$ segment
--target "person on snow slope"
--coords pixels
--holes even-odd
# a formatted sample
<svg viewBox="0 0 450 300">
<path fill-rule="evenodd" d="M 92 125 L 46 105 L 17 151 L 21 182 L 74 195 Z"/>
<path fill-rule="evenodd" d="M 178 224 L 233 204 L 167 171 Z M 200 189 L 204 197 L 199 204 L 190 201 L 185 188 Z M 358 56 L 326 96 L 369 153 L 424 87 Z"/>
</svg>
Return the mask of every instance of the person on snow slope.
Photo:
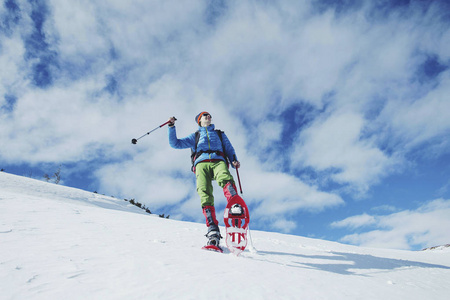
<svg viewBox="0 0 450 300">
<path fill-rule="evenodd" d="M 179 149 L 191 148 L 193 155 L 193 170 L 196 176 L 196 180 L 197 192 L 200 197 L 202 210 L 206 220 L 206 225 L 208 229 L 206 236 L 208 240 L 207 244 L 219 247 L 221 237 L 215 210 L 214 202 L 212 181 L 215 180 L 222 189 L 228 202 L 232 197 L 237 196 L 235 183 L 233 178 L 229 171 L 227 160 L 232 162 L 232 168 L 240 168 L 240 163 L 236 157 L 235 151 L 231 143 L 225 134 L 226 133 L 215 131 L 215 124 L 211 124 L 211 115 L 207 112 L 202 112 L 194 118 L 199 127 L 197 136 L 198 142 L 196 147 L 196 132 L 182 139 L 178 139 L 176 133 L 175 118 L 169 118 L 170 123 L 168 129 L 169 143 L 172 148 Z"/>
</svg>

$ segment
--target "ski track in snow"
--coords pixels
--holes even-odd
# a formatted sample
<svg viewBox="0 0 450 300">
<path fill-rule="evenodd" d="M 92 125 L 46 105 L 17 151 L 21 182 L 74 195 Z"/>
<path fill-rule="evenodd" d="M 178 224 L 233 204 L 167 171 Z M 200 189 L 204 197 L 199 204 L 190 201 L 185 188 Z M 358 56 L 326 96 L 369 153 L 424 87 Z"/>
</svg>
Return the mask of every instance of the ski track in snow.
<svg viewBox="0 0 450 300">
<path fill-rule="evenodd" d="M 205 225 L 160 218 L 149 214 L 125 201 L 80 190 L 0 172 L 0 299 L 234 299 L 424 299 L 448 299 L 450 292 L 450 249 L 417 252 L 356 247 L 333 242 L 268 232 L 251 231 L 255 251 L 250 246 L 237 258 L 226 249 L 223 254 L 201 250 L 205 242 Z"/>
</svg>

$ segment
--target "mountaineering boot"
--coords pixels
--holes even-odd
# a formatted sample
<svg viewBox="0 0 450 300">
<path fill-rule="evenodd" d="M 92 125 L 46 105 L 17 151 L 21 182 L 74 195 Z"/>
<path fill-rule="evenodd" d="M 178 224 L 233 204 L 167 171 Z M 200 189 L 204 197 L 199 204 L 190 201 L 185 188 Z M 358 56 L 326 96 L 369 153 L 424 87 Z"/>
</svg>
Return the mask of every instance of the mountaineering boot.
<svg viewBox="0 0 450 300">
<path fill-rule="evenodd" d="M 211 245 L 213 246 L 220 247 L 220 237 L 221 239 L 220 232 L 218 231 L 211 231 L 207 233 L 206 236 L 208 239 L 207 245 Z"/>
<path fill-rule="evenodd" d="M 211 245 L 219 247 L 220 239 L 221 237 L 217 219 L 216 220 L 215 207 L 213 206 L 207 206 L 203 207 L 203 213 L 206 219 L 206 224 L 208 228 L 208 234 L 207 232 L 206 236 L 208 239 L 207 245 Z"/>
<path fill-rule="evenodd" d="M 232 197 L 237 195 L 236 188 L 236 186 L 231 182 L 229 182 L 224 186 L 223 191 L 225 196 L 228 202 L 229 202 Z"/>
</svg>

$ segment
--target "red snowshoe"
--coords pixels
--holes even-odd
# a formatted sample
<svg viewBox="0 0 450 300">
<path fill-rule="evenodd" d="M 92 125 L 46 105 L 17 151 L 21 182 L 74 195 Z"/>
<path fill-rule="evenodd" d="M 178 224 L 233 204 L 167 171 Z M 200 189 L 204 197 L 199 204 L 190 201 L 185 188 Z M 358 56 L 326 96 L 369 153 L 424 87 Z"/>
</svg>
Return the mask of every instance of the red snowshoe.
<svg viewBox="0 0 450 300">
<path fill-rule="evenodd" d="M 212 251 L 223 253 L 223 251 L 220 247 L 213 245 L 205 245 L 207 246 L 203 246 L 202 249 Z"/>
<path fill-rule="evenodd" d="M 224 221 L 226 229 L 226 244 L 228 248 L 231 252 L 237 256 L 244 251 L 247 245 L 247 237 L 249 221 L 250 220 L 249 215 L 248 207 L 244 201 L 239 195 L 234 195 L 229 201 L 225 209 L 224 216 Z"/>
</svg>

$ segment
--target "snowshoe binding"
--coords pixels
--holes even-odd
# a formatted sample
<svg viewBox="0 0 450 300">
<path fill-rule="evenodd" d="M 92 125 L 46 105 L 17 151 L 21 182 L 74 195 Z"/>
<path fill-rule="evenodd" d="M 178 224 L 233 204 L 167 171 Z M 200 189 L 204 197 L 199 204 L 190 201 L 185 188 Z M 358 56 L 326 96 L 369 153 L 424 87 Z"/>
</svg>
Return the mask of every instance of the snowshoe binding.
<svg viewBox="0 0 450 300">
<path fill-rule="evenodd" d="M 243 215 L 244 211 L 242 206 L 240 204 L 236 203 L 232 205 L 229 211 L 229 214 L 233 216 L 239 216 Z"/>
</svg>

